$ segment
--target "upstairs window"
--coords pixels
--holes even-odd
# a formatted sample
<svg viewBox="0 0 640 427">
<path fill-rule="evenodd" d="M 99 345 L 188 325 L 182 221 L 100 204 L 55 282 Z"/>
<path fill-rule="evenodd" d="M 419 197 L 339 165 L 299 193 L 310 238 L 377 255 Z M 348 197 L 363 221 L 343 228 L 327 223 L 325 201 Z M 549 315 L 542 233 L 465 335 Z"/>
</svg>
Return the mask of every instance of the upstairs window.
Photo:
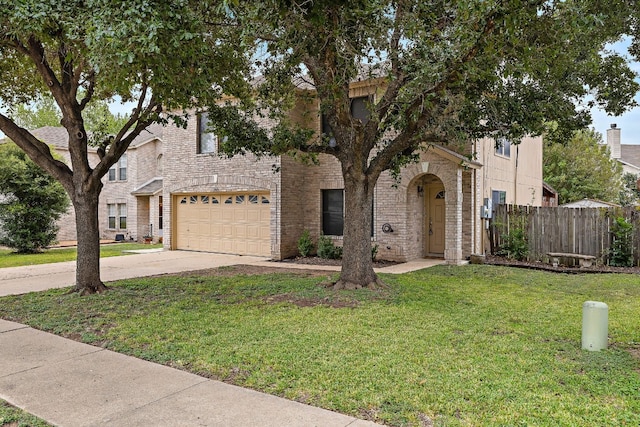
<svg viewBox="0 0 640 427">
<path fill-rule="evenodd" d="M 352 117 L 360 120 L 364 125 L 369 121 L 370 113 L 368 107 L 372 102 L 372 98 L 369 96 L 362 97 L 356 97 L 351 99 L 351 113 Z"/>
<path fill-rule="evenodd" d="M 119 180 L 126 180 L 127 178 L 127 155 L 126 153 L 121 156 L 121 157 L 118 162 L 118 176 Z"/>
<path fill-rule="evenodd" d="M 350 110 L 352 117 L 360 120 L 364 125 L 369 121 L 370 113 L 368 108 L 373 101 L 373 98 L 370 96 L 365 96 L 361 97 L 357 97 L 351 98 Z M 327 136 L 332 136 L 333 132 L 324 115 L 321 115 L 321 133 Z"/>
<path fill-rule="evenodd" d="M 217 135 L 210 130 L 210 125 L 208 117 L 208 114 L 203 112 L 198 115 L 198 125 L 197 148 L 197 154 L 205 154 L 216 153 L 218 150 L 218 139 Z"/>
<path fill-rule="evenodd" d="M 108 172 L 108 180 L 110 181 L 123 180 L 121 181 L 127 180 L 127 155 L 125 152 L 115 164 L 111 166 Z"/>
<path fill-rule="evenodd" d="M 501 138 L 497 140 L 496 141 L 495 153 L 498 155 L 506 157 L 510 157 L 510 152 L 511 144 L 510 140 L 509 140 L 505 138 Z"/>
</svg>

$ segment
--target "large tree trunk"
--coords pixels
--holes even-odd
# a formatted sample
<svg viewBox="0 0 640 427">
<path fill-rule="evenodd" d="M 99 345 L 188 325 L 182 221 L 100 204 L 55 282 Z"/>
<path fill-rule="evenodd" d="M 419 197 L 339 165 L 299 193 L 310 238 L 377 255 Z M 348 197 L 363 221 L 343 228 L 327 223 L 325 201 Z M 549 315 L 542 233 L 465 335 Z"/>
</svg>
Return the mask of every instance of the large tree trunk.
<svg viewBox="0 0 640 427">
<path fill-rule="evenodd" d="M 345 212 L 343 238 L 343 252 L 342 267 L 340 277 L 333 289 L 357 289 L 365 287 L 372 288 L 382 284 L 373 269 L 371 238 L 373 199 L 373 190 L 375 183 L 371 184 L 366 176 L 355 177 L 345 174 L 345 192 L 344 196 Z"/>
<path fill-rule="evenodd" d="M 98 222 L 98 201 L 100 190 L 99 186 L 89 193 L 85 193 L 80 196 L 73 198 L 73 202 L 76 218 L 77 240 L 78 244 L 77 248 L 76 279 L 74 290 L 83 295 L 103 292 L 107 289 L 100 277 L 100 236 Z"/>
</svg>

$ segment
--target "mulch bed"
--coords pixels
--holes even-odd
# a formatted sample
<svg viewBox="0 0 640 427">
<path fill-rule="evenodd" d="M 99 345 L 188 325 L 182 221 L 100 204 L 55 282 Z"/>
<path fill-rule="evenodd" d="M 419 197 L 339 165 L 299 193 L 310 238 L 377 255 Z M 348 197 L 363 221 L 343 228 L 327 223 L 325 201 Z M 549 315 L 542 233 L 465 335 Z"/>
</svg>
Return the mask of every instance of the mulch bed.
<svg viewBox="0 0 640 427">
<path fill-rule="evenodd" d="M 597 273 L 617 273 L 640 274 L 640 267 L 617 267 L 595 264 L 590 267 L 568 266 L 564 266 L 560 265 L 556 267 L 550 264 L 539 261 L 521 261 L 513 260 L 502 257 L 487 255 L 485 258 L 485 264 L 503 266 L 531 269 L 570 274 Z"/>
<path fill-rule="evenodd" d="M 314 256 L 311 257 L 301 257 L 289 258 L 282 260 L 273 262 L 290 263 L 311 265 L 328 266 L 342 266 L 342 259 L 327 259 Z M 374 268 L 381 268 L 399 264 L 398 262 L 385 260 L 375 260 L 373 264 Z"/>
</svg>

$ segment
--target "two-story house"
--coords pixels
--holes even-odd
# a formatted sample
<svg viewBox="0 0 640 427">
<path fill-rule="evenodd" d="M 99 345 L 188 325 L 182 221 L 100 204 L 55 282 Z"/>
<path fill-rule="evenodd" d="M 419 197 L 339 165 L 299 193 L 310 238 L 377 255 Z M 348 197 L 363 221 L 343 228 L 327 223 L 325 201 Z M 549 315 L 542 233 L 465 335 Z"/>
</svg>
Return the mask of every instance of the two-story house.
<svg viewBox="0 0 640 427">
<path fill-rule="evenodd" d="M 127 151 L 116 164 L 112 166 L 103 180 L 104 185 L 99 199 L 99 225 L 102 238 L 109 239 L 141 241 L 145 236 L 151 236 L 156 242 L 162 235 L 163 222 L 162 195 L 162 126 L 152 126 L 135 139 Z M 54 150 L 66 163 L 70 164 L 67 130 L 62 127 L 48 126 L 31 131 L 34 136 L 51 146 Z M 74 211 L 72 205 L 64 216 L 58 221 L 59 229 L 57 237 L 58 241 L 77 240 Z M 92 166 L 100 162 L 96 148 L 89 147 L 89 162 Z"/>
<path fill-rule="evenodd" d="M 152 125 L 135 139 L 117 163 L 113 165 L 103 179 L 104 185 L 100 198 L 99 211 L 99 222 L 102 236 L 107 239 L 142 241 L 144 239 L 158 241 L 163 235 L 163 199 L 162 190 L 163 182 L 162 178 L 163 168 L 163 146 L 162 137 L 164 128 L 160 125 Z"/>
<path fill-rule="evenodd" d="M 339 163 L 333 157 L 321 155 L 317 165 L 304 165 L 285 155 L 258 159 L 250 155 L 228 159 L 217 155 L 218 137 L 208 131 L 206 114 L 193 114 L 185 128 L 169 127 L 165 129 L 164 206 L 171 220 L 164 230 L 164 245 L 170 249 L 205 251 L 264 256 L 279 259 L 296 256 L 299 236 L 308 229 L 315 238 L 321 234 L 332 236 L 339 245 L 342 234 L 344 202 L 343 181 Z M 399 186 L 388 173 L 381 176 L 375 188 L 372 243 L 378 245 L 378 258 L 401 261 L 430 256 L 443 258 L 450 263 L 457 264 L 473 253 L 484 253 L 484 220 L 480 217 L 486 204 L 511 203 L 540 206 L 542 199 L 542 138 L 526 138 L 517 144 L 504 140 L 498 144 L 492 139 L 473 141 L 464 150 L 475 155 L 473 159 L 444 146 L 432 146 L 420 154 L 420 161 L 403 169 Z M 291 119 L 322 132 L 322 124 L 317 103 L 302 97 L 291 113 Z M 358 115 L 358 107 L 374 96 L 365 81 L 351 85 L 352 109 Z"/>
</svg>

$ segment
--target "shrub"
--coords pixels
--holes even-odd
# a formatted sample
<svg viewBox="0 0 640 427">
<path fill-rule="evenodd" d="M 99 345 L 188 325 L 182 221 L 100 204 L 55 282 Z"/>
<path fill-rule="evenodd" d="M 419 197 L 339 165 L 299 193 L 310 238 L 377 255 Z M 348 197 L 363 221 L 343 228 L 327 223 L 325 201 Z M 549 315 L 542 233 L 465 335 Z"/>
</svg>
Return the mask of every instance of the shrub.
<svg viewBox="0 0 640 427">
<path fill-rule="evenodd" d="M 321 235 L 318 240 L 318 248 L 317 253 L 319 257 L 326 259 L 340 259 L 342 256 L 342 247 L 338 246 L 335 246 L 331 238 L 323 235 Z"/>
<path fill-rule="evenodd" d="M 524 260 L 528 254 L 528 247 L 527 236 L 523 228 L 514 228 L 505 236 L 504 241 L 499 250 L 497 255 L 506 256 L 511 259 Z"/>
<path fill-rule="evenodd" d="M 297 243 L 297 246 L 299 253 L 302 257 L 306 257 L 310 255 L 314 249 L 314 245 L 311 239 L 309 230 L 305 230 L 302 234 Z"/>
<path fill-rule="evenodd" d="M 376 244 L 372 246 L 371 251 L 371 256 L 373 262 L 374 260 L 375 262 L 379 247 L 377 244 Z"/>
<path fill-rule="evenodd" d="M 633 225 L 623 217 L 616 217 L 612 226 L 612 242 L 608 252 L 609 265 L 614 266 L 629 267 L 633 265 L 633 246 L 632 241 Z"/>
<path fill-rule="evenodd" d="M 0 206 L 0 244 L 7 246 L 21 253 L 36 253 L 49 246 L 55 241 L 58 228 L 56 222 L 67 209 L 69 202 L 62 185 L 29 159 L 25 153 L 13 144 L 1 144 L 0 151 Z"/>
</svg>

